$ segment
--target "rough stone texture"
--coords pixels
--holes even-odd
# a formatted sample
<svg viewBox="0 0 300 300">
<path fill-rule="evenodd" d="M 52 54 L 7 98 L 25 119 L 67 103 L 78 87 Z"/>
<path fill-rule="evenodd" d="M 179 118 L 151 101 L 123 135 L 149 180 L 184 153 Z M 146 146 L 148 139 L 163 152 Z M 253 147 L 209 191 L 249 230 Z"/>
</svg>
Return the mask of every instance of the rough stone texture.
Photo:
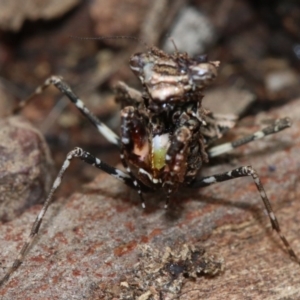
<svg viewBox="0 0 300 300">
<path fill-rule="evenodd" d="M 181 247 L 177 247 L 173 250 L 168 246 L 164 251 L 160 251 L 145 244 L 141 244 L 139 248 L 141 253 L 139 257 L 139 262 L 134 265 L 132 275 L 127 276 L 125 281 L 120 284 L 118 294 L 120 299 L 153 299 L 157 300 L 164 299 L 172 299 L 181 293 L 182 288 L 188 279 L 196 279 L 202 275 L 213 277 L 219 274 L 223 271 L 223 260 L 211 254 L 206 253 L 203 248 L 185 244 Z"/>
<path fill-rule="evenodd" d="M 174 40 L 176 47 L 179 51 L 187 52 L 191 56 L 198 55 L 204 53 L 213 43 L 216 37 L 215 31 L 210 19 L 199 11 L 192 7 L 186 7 L 180 11 L 177 21 L 173 27 L 170 31 L 169 36 Z M 174 45 L 169 39 L 165 41 L 163 49 L 171 54 L 174 50 Z"/>
<path fill-rule="evenodd" d="M 210 110 L 215 113 L 224 114 L 233 114 L 237 116 L 241 116 L 249 107 L 253 103 L 255 99 L 255 95 L 250 92 L 249 91 L 232 87 L 233 88 L 215 88 L 207 92 L 203 100 L 203 105 Z M 224 101 L 220 101 L 220 99 L 224 99 Z"/>
<path fill-rule="evenodd" d="M 45 195 L 45 190 L 49 190 L 53 176 L 52 167 L 52 162 L 49 155 L 49 151 L 44 139 L 41 134 L 26 121 L 22 118 L 18 117 L 12 117 L 0 120 L 0 212 L 0 221 L 8 221 L 19 215 L 29 207 L 37 203 L 41 203 Z"/>
<path fill-rule="evenodd" d="M 108 0 L 94 0 L 91 4 L 90 8 L 90 12 L 94 25 L 95 34 L 99 36 L 131 35 L 136 34 L 136 31 L 143 20 L 144 16 L 149 8 L 149 2 L 144 0 L 126 0 L 122 1 L 114 0 L 106 1 Z"/>
<path fill-rule="evenodd" d="M 41 1 L 35 0 L 25 0 L 20 8 L 20 1 L 16 0 L 0 0 L 0 28 L 3 30 L 11 30 L 16 31 L 20 29 L 23 24 L 25 20 L 29 20 L 34 21 L 41 19 L 47 20 L 59 17 L 77 5 L 81 0 L 66 0 L 62 1 L 58 0 L 46 0 Z"/>
<path fill-rule="evenodd" d="M 168 214 L 162 209 L 164 196 L 154 195 L 147 196 L 148 210 L 142 211 L 136 193 L 108 176 L 101 174 L 81 192 L 75 187 L 76 192 L 68 199 L 60 199 L 51 207 L 41 228 L 41 234 L 20 268 L 0 291 L 0 296 L 2 300 L 19 299 L 119 299 L 121 282 L 124 289 L 130 283 L 140 255 L 139 245 L 149 245 L 153 249 L 164 252 L 167 246 L 176 252 L 185 244 L 196 244 L 224 259 L 224 272 L 212 278 L 200 277 L 196 279 L 187 279 L 176 299 L 300 299 L 300 268 L 288 255 L 276 234 L 271 230 L 269 222 L 262 210 L 262 204 L 258 193 L 251 179 L 243 178 L 216 185 L 196 191 L 182 190 L 175 197 L 172 209 Z M 282 107 L 246 119 L 241 123 L 248 125 L 247 131 L 256 131 L 265 119 L 289 116 L 294 120 L 293 128 L 235 150 L 229 163 L 214 162 L 202 172 L 206 174 L 214 174 L 242 165 L 253 165 L 260 175 L 284 233 L 299 256 L 300 254 L 299 224 L 300 220 L 300 189 L 298 184 L 300 161 L 300 98 Z M 29 229 L 40 207 L 34 207 L 15 220 L 0 227 L 1 263 L 0 274 L 4 273 L 5 267 L 11 264 L 29 233 Z M 231 135 L 236 138 L 241 132 L 246 133 L 244 128 L 240 131 L 236 128 Z M 143 299 L 150 299 L 151 290 Z M 173 299 L 164 297 L 162 292 L 162 299 Z"/>
</svg>

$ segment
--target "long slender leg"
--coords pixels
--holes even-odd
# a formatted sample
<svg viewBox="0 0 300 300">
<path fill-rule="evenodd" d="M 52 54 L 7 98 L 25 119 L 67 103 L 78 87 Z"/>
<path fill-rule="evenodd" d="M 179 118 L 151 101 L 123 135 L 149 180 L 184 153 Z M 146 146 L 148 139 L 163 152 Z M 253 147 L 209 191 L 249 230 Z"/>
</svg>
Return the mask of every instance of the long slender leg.
<svg viewBox="0 0 300 300">
<path fill-rule="evenodd" d="M 232 128 L 236 125 L 238 117 L 237 115 L 219 114 L 209 112 L 204 118 L 206 125 L 201 127 L 201 132 L 205 139 L 207 145 L 211 145 L 211 143 L 219 139 L 225 134 Z"/>
<path fill-rule="evenodd" d="M 212 184 L 229 180 L 241 177 L 250 176 L 252 177 L 255 184 L 267 211 L 272 227 L 277 233 L 285 246 L 291 258 L 295 260 L 300 265 L 300 260 L 290 245 L 286 238 L 282 233 L 280 228 L 279 223 L 275 215 L 265 191 L 260 179 L 256 171 L 250 166 L 243 166 L 227 172 L 201 178 L 190 184 L 189 186 L 193 188 L 199 188 L 208 186 Z"/>
<path fill-rule="evenodd" d="M 63 81 L 62 77 L 56 76 L 52 76 L 45 80 L 44 84 L 36 88 L 35 92 L 33 93 L 27 98 L 20 102 L 18 106 L 13 110 L 13 113 L 16 113 L 22 109 L 34 96 L 43 92 L 48 86 L 53 85 L 65 95 L 68 97 L 68 98 L 78 109 L 97 129 L 107 140 L 116 145 L 120 146 L 120 140 L 118 136 L 110 129 L 104 124 L 88 109 L 80 98 L 75 94 L 67 83 Z"/>
<path fill-rule="evenodd" d="M 118 82 L 115 87 L 114 89 L 115 93 L 115 99 L 117 103 L 120 103 L 122 108 L 126 107 L 127 106 L 132 106 L 136 107 L 141 103 L 143 102 L 142 93 L 130 87 L 123 82 Z"/>
<path fill-rule="evenodd" d="M 185 178 L 185 174 L 187 169 L 187 165 L 185 162 L 184 157 L 189 149 L 190 142 L 192 138 L 192 132 L 187 126 L 183 125 L 176 130 L 173 136 L 170 141 L 170 146 L 167 150 L 166 155 L 165 162 L 168 167 L 170 171 L 169 180 L 165 182 L 163 186 L 167 191 L 166 197 L 165 208 L 167 208 L 170 202 L 170 198 L 173 193 L 178 187 L 178 185 L 175 185 L 174 182 L 184 182 Z"/>
<path fill-rule="evenodd" d="M 276 133 L 285 129 L 289 127 L 291 127 L 292 123 L 290 119 L 288 118 L 284 118 L 276 120 L 273 125 L 271 125 L 265 128 L 250 135 L 244 137 L 235 141 L 222 144 L 211 148 L 207 150 L 209 157 L 214 157 L 222 154 L 232 150 L 240 146 L 248 143 L 262 138 L 268 135 Z"/>
<path fill-rule="evenodd" d="M 0 281 L 0 286 L 6 282 L 10 277 L 11 275 L 21 264 L 27 251 L 30 247 L 39 231 L 40 226 L 42 222 L 44 216 L 48 208 L 52 202 L 54 192 L 55 192 L 60 185 L 64 174 L 71 162 L 73 158 L 78 158 L 102 170 L 121 181 L 132 188 L 137 189 L 131 177 L 127 174 L 106 164 L 99 159 L 95 157 L 89 153 L 85 151 L 80 148 L 76 148 L 70 152 L 69 152 L 55 180 L 46 200 L 33 225 L 29 236 L 27 240 L 24 244 L 18 256 L 15 260 L 13 264 L 8 270 L 4 276 Z"/>
<path fill-rule="evenodd" d="M 135 108 L 132 106 L 128 106 L 123 108 L 121 112 L 121 137 L 122 137 L 121 141 L 120 158 L 123 165 L 128 173 L 132 179 L 140 198 L 142 207 L 145 208 L 145 203 L 142 192 L 141 186 L 137 179 L 134 176 L 126 160 L 134 160 L 131 154 L 135 155 L 134 150 L 134 145 L 139 144 L 140 147 L 146 146 L 141 144 L 141 142 L 137 134 L 137 132 L 142 136 L 146 136 L 145 126 L 140 119 Z"/>
</svg>

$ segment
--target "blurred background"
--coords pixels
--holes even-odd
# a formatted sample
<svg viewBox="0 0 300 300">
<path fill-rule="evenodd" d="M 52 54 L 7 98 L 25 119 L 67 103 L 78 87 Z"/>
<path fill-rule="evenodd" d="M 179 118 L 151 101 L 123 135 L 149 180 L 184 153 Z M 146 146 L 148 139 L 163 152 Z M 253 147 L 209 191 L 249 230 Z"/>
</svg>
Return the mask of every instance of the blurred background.
<svg viewBox="0 0 300 300">
<path fill-rule="evenodd" d="M 146 51 L 148 46 L 157 46 L 169 52 L 174 52 L 171 37 L 179 50 L 188 52 L 190 56 L 207 53 L 210 60 L 221 60 L 220 76 L 208 91 L 203 104 L 214 109 L 220 108 L 222 113 L 235 113 L 241 116 L 253 114 L 285 103 L 300 94 L 299 76 L 300 66 L 300 5 L 298 0 L 269 0 L 265 1 L 245 0 L 168 0 L 96 0 L 92 1 L 74 0 L 25 0 L 21 5 L 19 0 L 0 1 L 0 115 L 4 115 L 20 100 L 25 98 L 50 75 L 62 75 L 94 113 L 117 133 L 119 129 L 119 107 L 114 100 L 113 86 L 121 80 L 134 87 L 141 88 L 139 83 L 129 69 L 128 64 L 131 55 L 137 51 Z M 76 146 L 80 146 L 113 165 L 119 162 L 118 149 L 104 140 L 90 124 L 53 87 L 40 95 L 25 108 L 22 114 L 38 127 L 44 134 L 52 152 L 57 168 L 61 165 L 67 153 Z M 64 189 L 62 193 L 74 190 L 75 184 L 90 181 L 99 171 L 95 169 L 79 163 L 72 165 L 74 175 L 63 185 Z M 140 42 L 129 39 L 105 39 L 95 40 L 74 38 L 79 37 L 98 37 L 129 36 L 138 38 Z"/>
</svg>

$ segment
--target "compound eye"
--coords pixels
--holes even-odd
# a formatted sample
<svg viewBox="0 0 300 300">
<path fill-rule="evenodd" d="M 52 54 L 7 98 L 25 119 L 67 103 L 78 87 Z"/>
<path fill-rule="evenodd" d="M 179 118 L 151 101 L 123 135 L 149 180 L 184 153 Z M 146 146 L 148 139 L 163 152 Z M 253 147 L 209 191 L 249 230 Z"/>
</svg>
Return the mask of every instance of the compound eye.
<svg viewBox="0 0 300 300">
<path fill-rule="evenodd" d="M 129 63 L 130 65 L 130 67 L 134 74 L 139 75 L 140 75 L 143 69 L 144 65 L 145 65 L 144 60 L 141 53 L 137 53 L 132 56 Z"/>
<path fill-rule="evenodd" d="M 202 88 L 208 85 L 214 80 L 217 75 L 217 66 L 213 63 L 200 63 L 200 64 L 192 66 L 190 68 L 192 80 L 196 88 Z"/>
</svg>

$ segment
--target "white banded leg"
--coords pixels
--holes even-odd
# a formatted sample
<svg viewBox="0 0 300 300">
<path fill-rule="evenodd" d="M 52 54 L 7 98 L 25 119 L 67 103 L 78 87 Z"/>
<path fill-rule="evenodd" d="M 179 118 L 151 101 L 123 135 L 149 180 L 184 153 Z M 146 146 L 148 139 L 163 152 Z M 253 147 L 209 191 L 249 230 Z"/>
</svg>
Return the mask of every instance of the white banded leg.
<svg viewBox="0 0 300 300">
<path fill-rule="evenodd" d="M 65 82 L 64 82 L 62 78 L 58 76 L 52 76 L 45 80 L 44 84 L 36 88 L 35 92 L 30 95 L 30 96 L 19 103 L 17 107 L 13 111 L 13 113 L 16 113 L 22 109 L 34 96 L 43 92 L 48 86 L 53 85 L 65 95 L 68 97 L 68 98 L 78 109 L 97 129 L 107 140 L 116 145 L 120 145 L 120 140 L 118 136 L 109 128 L 104 124 L 88 109 L 80 98 L 74 93 L 69 85 Z"/>
<path fill-rule="evenodd" d="M 13 265 L 9 268 L 4 276 L 0 281 L 0 286 L 8 280 L 13 272 L 20 266 L 28 249 L 29 249 L 39 231 L 40 226 L 42 222 L 44 216 L 48 208 L 52 202 L 54 193 L 60 185 L 65 172 L 69 166 L 73 158 L 79 158 L 87 163 L 92 165 L 104 171 L 110 175 L 116 178 L 124 183 L 129 186 L 136 189 L 132 179 L 128 174 L 121 171 L 106 164 L 99 159 L 93 156 L 89 153 L 85 151 L 80 148 L 76 148 L 70 152 L 69 152 L 55 180 L 46 200 L 42 208 L 33 224 L 30 234 L 23 246 L 18 256 L 13 263 Z"/>
<path fill-rule="evenodd" d="M 214 157 L 230 151 L 240 146 L 248 143 L 262 138 L 268 135 L 276 133 L 285 129 L 289 127 L 291 127 L 292 123 L 290 119 L 288 118 L 283 118 L 277 120 L 271 125 L 265 128 L 250 135 L 244 137 L 235 141 L 222 144 L 211 148 L 207 150 L 209 157 Z"/>
<path fill-rule="evenodd" d="M 223 173 L 205 177 L 198 179 L 190 184 L 189 187 L 195 188 L 199 188 L 208 186 L 212 184 L 229 180 L 247 176 L 251 176 L 253 179 L 259 193 L 264 204 L 269 218 L 273 229 L 276 231 L 282 241 L 288 252 L 291 258 L 295 260 L 300 265 L 300 260 L 290 245 L 286 238 L 282 233 L 280 228 L 279 223 L 275 215 L 265 191 L 260 179 L 256 171 L 250 166 L 244 166 L 235 169 L 231 171 Z"/>
<path fill-rule="evenodd" d="M 128 173 L 127 175 L 131 178 L 131 181 L 133 185 L 133 187 L 137 192 L 139 196 L 141 203 L 142 208 L 144 209 L 146 208 L 145 201 L 143 196 L 142 183 L 134 177 L 134 176 L 129 166 L 128 165 L 126 159 L 125 161 L 124 151 L 123 147 L 121 147 L 121 151 L 120 158 L 123 165 Z M 145 191 L 146 191 L 150 189 L 145 186 L 144 187 Z"/>
<path fill-rule="evenodd" d="M 121 161 L 127 172 L 131 176 L 132 180 L 139 195 L 142 207 L 142 208 L 146 208 L 145 203 L 140 182 L 136 179 L 129 166 L 126 157 L 126 153 L 130 153 L 133 151 L 133 147 L 134 142 L 135 144 L 134 137 L 138 131 L 141 136 L 146 135 L 145 126 L 140 119 L 140 117 L 136 109 L 132 106 L 128 106 L 123 108 L 121 112 L 121 136 L 120 157 Z"/>
</svg>

